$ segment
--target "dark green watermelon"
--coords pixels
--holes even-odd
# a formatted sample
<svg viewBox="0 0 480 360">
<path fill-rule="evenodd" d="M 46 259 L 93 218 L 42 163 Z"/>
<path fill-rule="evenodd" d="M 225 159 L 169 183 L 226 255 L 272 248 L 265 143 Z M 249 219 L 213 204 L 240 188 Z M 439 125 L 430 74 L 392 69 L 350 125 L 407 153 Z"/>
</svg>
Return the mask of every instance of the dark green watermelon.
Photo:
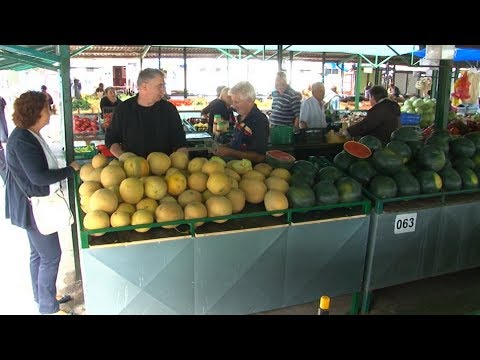
<svg viewBox="0 0 480 360">
<path fill-rule="evenodd" d="M 455 139 L 450 142 L 450 153 L 455 156 L 458 157 L 465 157 L 469 158 L 473 156 L 474 155 L 476 151 L 476 147 L 472 140 L 469 139 L 465 137 L 460 137 Z"/>
<path fill-rule="evenodd" d="M 383 146 L 382 142 L 376 137 L 372 135 L 366 135 L 362 137 L 357 141 L 365 145 L 370 148 L 372 152 L 373 152 L 382 148 Z"/>
<path fill-rule="evenodd" d="M 300 208 L 311 207 L 315 205 L 315 194 L 313 190 L 309 187 L 305 185 L 295 185 L 290 187 L 286 194 L 289 204 L 289 208 Z"/>
<path fill-rule="evenodd" d="M 410 158 L 411 158 L 412 154 L 411 148 L 409 147 L 407 143 L 396 140 L 391 140 L 386 146 L 386 148 L 391 150 L 402 158 L 402 160 L 403 164 L 407 163 Z"/>
<path fill-rule="evenodd" d="M 341 178 L 337 180 L 335 184 L 337 188 L 339 196 L 339 203 L 347 203 L 359 201 L 362 199 L 361 192 L 361 185 L 356 180 L 351 177 L 345 177 Z"/>
<path fill-rule="evenodd" d="M 417 158 L 418 162 L 427 170 L 440 171 L 445 165 L 446 160 L 445 153 L 438 147 L 434 145 L 425 145 L 419 152 Z"/>
<path fill-rule="evenodd" d="M 416 177 L 409 172 L 399 172 L 393 177 L 397 185 L 397 196 L 410 196 L 420 194 L 420 185 Z"/>
<path fill-rule="evenodd" d="M 339 199 L 339 196 L 337 188 L 334 183 L 334 182 L 326 180 L 327 181 L 321 181 L 314 185 L 313 190 L 315 194 L 316 205 L 329 205 L 338 203 Z"/>
<path fill-rule="evenodd" d="M 416 176 L 420 184 L 421 192 L 425 194 L 435 193 L 440 191 L 443 185 L 442 180 L 439 174 L 434 171 L 430 170 L 424 170 L 417 173 Z"/>
<path fill-rule="evenodd" d="M 371 178 L 375 176 L 377 172 L 370 162 L 366 160 L 358 160 L 350 165 L 349 170 L 348 170 L 350 175 L 357 180 L 362 184 L 368 184 Z"/>
<path fill-rule="evenodd" d="M 382 175 L 376 175 L 371 181 L 369 187 L 369 191 L 377 197 L 381 199 L 392 198 L 396 197 L 397 191 L 397 185 L 394 179 L 388 176 Z"/>
<path fill-rule="evenodd" d="M 461 189 L 462 187 L 462 180 L 458 172 L 454 169 L 450 167 L 446 167 L 439 172 L 439 174 L 442 179 L 442 185 L 444 190 L 449 191 L 456 191 Z"/>
</svg>

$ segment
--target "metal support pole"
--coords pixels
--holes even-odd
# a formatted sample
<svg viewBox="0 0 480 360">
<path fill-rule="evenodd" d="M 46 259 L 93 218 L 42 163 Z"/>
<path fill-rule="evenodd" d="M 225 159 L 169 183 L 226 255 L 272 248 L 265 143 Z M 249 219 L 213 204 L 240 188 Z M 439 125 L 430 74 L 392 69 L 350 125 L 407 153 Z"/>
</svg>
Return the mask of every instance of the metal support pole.
<svg viewBox="0 0 480 360">
<path fill-rule="evenodd" d="M 436 98 L 438 94 L 438 81 L 439 71 L 437 70 L 433 70 L 432 73 L 432 79 L 431 96 L 432 98 Z"/>
<path fill-rule="evenodd" d="M 322 81 L 324 84 L 325 80 L 325 66 L 326 54 L 324 51 L 322 54 Z"/>
<path fill-rule="evenodd" d="M 355 89 L 355 110 L 358 110 L 359 108 L 359 103 L 361 79 L 361 68 L 362 60 L 361 56 L 358 56 L 358 58 L 356 70 Z"/>
<path fill-rule="evenodd" d="M 161 46 L 159 46 L 158 49 L 158 68 L 161 69 L 162 69 L 161 66 Z"/>
<path fill-rule="evenodd" d="M 293 51 L 289 51 L 290 68 L 290 73 L 289 82 L 290 86 L 292 81 L 293 75 Z"/>
<path fill-rule="evenodd" d="M 59 76 L 61 81 L 61 86 L 60 99 L 62 106 L 62 113 L 65 138 L 65 146 L 66 164 L 70 164 L 74 159 L 74 149 L 72 120 L 72 99 L 70 87 L 70 52 L 69 45 L 58 45 L 56 51 L 60 58 Z M 75 222 L 71 227 L 75 272 L 75 276 L 76 280 L 82 280 L 81 271 L 77 225 Z M 76 213 L 75 190 L 73 178 L 67 181 L 70 208 L 73 214 Z"/>
<path fill-rule="evenodd" d="M 282 71 L 283 58 L 282 45 L 277 45 L 277 57 L 278 67 L 278 71 Z"/>
<path fill-rule="evenodd" d="M 187 50 L 184 46 L 183 50 L 184 68 L 184 96 L 185 100 L 188 96 L 187 83 Z"/>
<path fill-rule="evenodd" d="M 451 80 L 452 74 L 453 60 L 440 60 L 438 83 L 438 90 L 437 103 L 435 115 L 435 126 L 438 128 L 446 128 L 448 120 L 448 114 L 450 107 L 450 98 Z"/>
</svg>

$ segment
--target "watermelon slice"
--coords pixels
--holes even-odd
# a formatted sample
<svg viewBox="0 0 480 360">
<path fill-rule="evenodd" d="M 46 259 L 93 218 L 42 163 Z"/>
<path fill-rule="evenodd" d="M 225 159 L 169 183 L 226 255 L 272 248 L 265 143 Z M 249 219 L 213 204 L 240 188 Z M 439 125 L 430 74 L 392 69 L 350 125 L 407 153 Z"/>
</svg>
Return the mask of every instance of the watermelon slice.
<svg viewBox="0 0 480 360">
<path fill-rule="evenodd" d="M 373 154 L 372 153 L 371 149 L 367 146 L 363 144 L 356 141 L 348 141 L 344 143 L 343 147 L 345 151 L 356 158 L 365 159 L 371 156 Z"/>
<path fill-rule="evenodd" d="M 275 168 L 281 168 L 290 169 L 290 168 L 296 160 L 295 157 L 288 153 L 278 150 L 271 150 L 266 152 L 266 162 Z"/>
</svg>

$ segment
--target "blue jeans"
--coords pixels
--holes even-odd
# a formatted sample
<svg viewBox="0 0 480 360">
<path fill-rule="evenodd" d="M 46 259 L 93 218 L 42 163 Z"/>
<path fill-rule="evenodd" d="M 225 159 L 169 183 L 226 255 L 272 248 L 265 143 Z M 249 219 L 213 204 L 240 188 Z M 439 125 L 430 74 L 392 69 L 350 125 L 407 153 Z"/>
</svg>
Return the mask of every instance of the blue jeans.
<svg viewBox="0 0 480 360">
<path fill-rule="evenodd" d="M 61 255 L 61 249 L 57 232 L 49 235 L 42 235 L 36 228 L 27 229 L 27 233 L 29 240 L 31 252 L 30 255 L 30 270 L 34 299 L 39 305 L 39 312 L 43 314 L 50 314 L 59 311 L 59 305 L 56 299 L 56 283 Z"/>
</svg>

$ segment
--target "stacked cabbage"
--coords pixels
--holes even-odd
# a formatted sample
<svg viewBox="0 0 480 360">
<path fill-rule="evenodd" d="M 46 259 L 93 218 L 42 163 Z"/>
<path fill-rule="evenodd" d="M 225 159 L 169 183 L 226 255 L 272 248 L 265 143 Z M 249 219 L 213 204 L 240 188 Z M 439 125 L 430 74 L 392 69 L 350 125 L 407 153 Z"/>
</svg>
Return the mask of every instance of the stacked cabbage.
<svg viewBox="0 0 480 360">
<path fill-rule="evenodd" d="M 411 114 L 417 114 L 421 116 L 419 125 L 422 129 L 434 123 L 435 115 L 436 99 L 428 99 L 420 98 L 413 96 L 405 101 L 401 108 L 401 112 Z"/>
</svg>

